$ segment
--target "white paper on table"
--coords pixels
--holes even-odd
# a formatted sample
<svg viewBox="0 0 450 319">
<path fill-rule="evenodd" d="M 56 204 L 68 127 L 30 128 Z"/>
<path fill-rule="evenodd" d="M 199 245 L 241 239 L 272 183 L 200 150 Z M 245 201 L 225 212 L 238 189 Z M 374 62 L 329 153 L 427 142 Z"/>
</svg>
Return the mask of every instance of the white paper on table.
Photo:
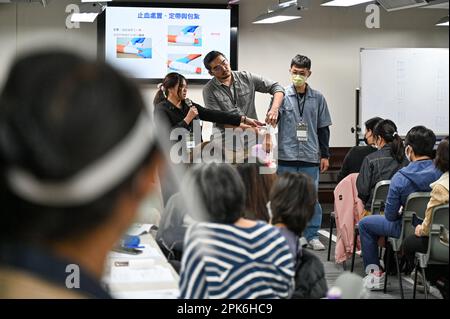
<svg viewBox="0 0 450 319">
<path fill-rule="evenodd" d="M 157 283 L 166 282 L 174 282 L 175 279 L 171 272 L 168 268 L 158 265 L 152 267 L 147 269 L 135 269 L 127 267 L 112 267 L 110 277 L 110 283 L 142 283 L 159 282 Z"/>
<path fill-rule="evenodd" d="M 127 267 L 130 269 L 148 269 L 154 266 L 155 264 L 155 260 L 153 259 L 133 259 L 131 260 L 113 260 L 111 266 L 114 267 Z"/>
<path fill-rule="evenodd" d="M 150 233 L 150 230 L 156 227 L 155 225 L 151 224 L 134 224 L 127 230 L 127 234 L 131 236 L 139 236 L 145 234 Z"/>
<path fill-rule="evenodd" d="M 179 289 L 164 289 L 164 290 L 130 291 L 118 291 L 112 293 L 113 297 L 119 299 L 177 299 L 179 296 Z"/>
</svg>

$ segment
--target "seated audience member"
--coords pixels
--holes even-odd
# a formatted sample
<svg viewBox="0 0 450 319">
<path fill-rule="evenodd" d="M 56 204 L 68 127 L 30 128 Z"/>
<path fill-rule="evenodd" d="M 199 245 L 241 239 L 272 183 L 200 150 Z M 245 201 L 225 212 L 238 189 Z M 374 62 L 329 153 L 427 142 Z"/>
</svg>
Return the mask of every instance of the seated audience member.
<svg viewBox="0 0 450 319">
<path fill-rule="evenodd" d="M 377 117 L 371 119 L 370 119 L 365 122 L 365 131 L 364 140 L 366 144 L 365 146 L 356 146 L 350 149 L 344 159 L 342 167 L 338 175 L 338 183 L 347 176 L 353 173 L 359 173 L 364 159 L 368 154 L 374 153 L 377 149 L 374 147 L 375 141 L 373 133 L 374 127 L 384 119 Z"/>
<path fill-rule="evenodd" d="M 2 208 L 0 212 L 0 298 L 111 298 L 100 284 L 107 255 L 133 221 L 140 201 L 154 188 L 159 160 L 151 134 L 152 123 L 138 89 L 124 77 L 107 65 L 82 58 L 72 54 L 57 51 L 36 53 L 20 59 L 14 63 L 0 98 L 0 183 Z"/>
<path fill-rule="evenodd" d="M 187 208 L 185 204 L 181 193 L 175 193 L 168 200 L 163 212 L 161 222 L 156 235 L 156 241 L 169 260 L 181 260 L 184 238 L 187 228 L 192 223 L 188 219 Z"/>
<path fill-rule="evenodd" d="M 186 231 L 189 226 L 195 222 L 191 215 L 188 213 L 189 209 L 186 205 L 185 201 L 177 183 L 173 181 L 173 189 L 177 189 L 175 193 L 170 193 L 166 204 L 164 207 L 159 227 L 155 239 L 161 249 L 170 262 L 174 265 L 173 261 L 181 261 L 181 258 L 183 250 L 183 244 Z M 203 161 L 202 155 L 208 156 L 208 154 L 202 154 L 205 149 L 212 143 L 208 142 L 202 142 L 201 144 L 197 145 L 191 155 L 190 163 L 201 162 Z M 188 170 L 196 165 L 191 164 L 184 167 Z M 218 159 L 222 158 L 220 154 Z"/>
<path fill-rule="evenodd" d="M 396 173 L 392 178 L 387 197 L 385 206 L 384 215 L 374 215 L 363 218 L 359 223 L 359 228 L 364 265 L 366 268 L 369 266 L 380 269 L 373 273 L 369 273 L 365 279 L 365 284 L 367 288 L 376 289 L 384 289 L 384 278 L 385 274 L 381 269 L 378 257 L 378 239 L 381 237 L 390 237 L 399 238 L 401 231 L 401 207 L 405 205 L 407 198 L 411 193 L 418 192 L 427 192 L 431 191 L 430 184 L 440 178 L 442 174 L 434 165 L 431 158 L 436 140 L 435 134 L 430 130 L 422 126 L 416 126 L 409 131 L 405 140 L 405 152 L 410 164 Z"/>
<path fill-rule="evenodd" d="M 285 239 L 276 228 L 260 221 L 253 221 L 243 218 L 245 203 L 245 188 L 241 179 L 235 168 L 228 164 L 207 164 L 193 169 L 191 178 L 185 189 L 195 189 L 194 195 L 198 195 L 198 201 L 203 202 L 207 222 L 201 222 L 190 226 L 186 234 L 184 251 L 182 259 L 180 282 L 180 292 L 181 298 L 188 299 L 211 298 L 230 299 L 287 298 L 291 296 L 294 285 L 294 266 L 293 259 Z"/>
<path fill-rule="evenodd" d="M 301 235 L 310 219 L 312 218 L 317 197 L 315 187 L 312 180 L 309 176 L 302 173 L 297 174 L 291 173 L 285 173 L 279 177 L 272 189 L 270 195 L 269 210 L 272 214 L 271 219 L 271 223 L 277 227 L 286 239 L 292 254 L 294 257 L 296 273 L 295 278 L 295 290 L 292 298 L 312 298 L 316 299 L 325 297 L 328 289 L 323 265 L 320 261 L 313 253 L 306 250 L 302 250 L 299 241 Z"/>
<path fill-rule="evenodd" d="M 364 215 L 369 215 L 372 202 L 374 189 L 377 183 L 383 180 L 390 180 L 398 170 L 407 165 L 408 161 L 405 156 L 403 143 L 401 138 L 398 134 L 396 125 L 391 120 L 383 120 L 376 125 L 373 131 L 373 137 L 375 140 L 375 144 L 378 150 L 375 152 L 366 156 L 361 167 L 359 174 L 356 181 L 358 196 L 363 202 L 365 207 L 365 211 Z"/>
<path fill-rule="evenodd" d="M 449 169 L 449 139 L 447 136 L 439 145 L 436 154 L 435 165 L 443 174 L 440 179 L 430 185 L 432 189 L 430 201 L 429 201 L 423 222 L 415 227 L 415 235 L 408 236 L 403 243 L 403 251 L 407 258 L 410 264 L 414 264 L 414 257 L 416 252 L 422 253 L 426 253 L 428 249 L 429 234 L 431 225 L 432 212 L 435 207 L 449 203 L 449 177 L 448 173 Z M 439 266 L 437 265 L 429 265 L 426 269 L 426 277 L 432 284 L 437 286 L 443 296 L 448 300 L 448 265 Z M 442 240 L 448 244 L 448 236 L 443 235 Z M 443 231 L 448 233 L 448 230 Z"/>
<path fill-rule="evenodd" d="M 245 186 L 246 201 L 245 203 L 244 218 L 269 222 L 270 218 L 266 204 L 269 200 L 269 193 L 276 179 L 276 174 L 264 174 L 259 170 L 263 168 L 263 165 L 258 163 L 251 163 L 257 161 L 255 158 L 250 158 L 247 163 L 239 164 L 236 166 L 237 170 L 240 175 Z"/>
</svg>

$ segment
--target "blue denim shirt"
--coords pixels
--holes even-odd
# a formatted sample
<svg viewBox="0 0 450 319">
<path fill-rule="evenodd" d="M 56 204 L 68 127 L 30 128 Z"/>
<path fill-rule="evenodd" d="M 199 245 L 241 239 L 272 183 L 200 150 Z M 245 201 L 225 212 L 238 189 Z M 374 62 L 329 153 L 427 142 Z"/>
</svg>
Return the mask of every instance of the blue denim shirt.
<svg viewBox="0 0 450 319">
<path fill-rule="evenodd" d="M 304 105 L 303 120 L 308 126 L 308 142 L 300 142 L 297 138 L 297 126 L 301 121 L 299 105 L 296 95 L 298 95 L 293 85 L 285 88 L 286 94 L 283 103 L 280 109 L 279 131 L 278 136 L 279 149 L 278 158 L 285 161 L 301 161 L 311 163 L 320 163 L 320 150 L 318 137 L 317 133 L 318 129 L 332 125 L 331 117 L 329 111 L 327 103 L 323 95 L 319 92 L 313 89 L 308 84 L 305 96 L 299 101 L 301 106 L 303 103 L 303 99 L 306 99 Z"/>
</svg>

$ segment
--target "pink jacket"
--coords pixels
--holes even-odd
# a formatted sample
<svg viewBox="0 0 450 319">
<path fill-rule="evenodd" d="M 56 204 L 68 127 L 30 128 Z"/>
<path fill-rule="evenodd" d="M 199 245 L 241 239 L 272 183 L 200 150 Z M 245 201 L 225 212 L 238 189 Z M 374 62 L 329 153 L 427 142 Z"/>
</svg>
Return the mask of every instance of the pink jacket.
<svg viewBox="0 0 450 319">
<path fill-rule="evenodd" d="M 362 201 L 358 198 L 358 194 L 356 186 L 356 180 L 359 173 L 353 173 L 344 178 L 336 187 L 334 191 L 334 210 L 336 218 L 336 224 L 337 238 L 335 248 L 335 259 L 336 263 L 341 263 L 347 260 L 347 258 L 351 258 L 353 249 L 354 227 L 359 221 L 364 209 Z M 360 248 L 359 239 L 357 243 L 357 248 Z"/>
</svg>

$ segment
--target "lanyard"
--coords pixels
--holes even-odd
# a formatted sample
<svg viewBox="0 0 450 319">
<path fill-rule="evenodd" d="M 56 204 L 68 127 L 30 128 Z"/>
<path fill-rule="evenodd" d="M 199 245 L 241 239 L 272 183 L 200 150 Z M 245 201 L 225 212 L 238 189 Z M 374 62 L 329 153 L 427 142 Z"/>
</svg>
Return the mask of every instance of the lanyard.
<svg viewBox="0 0 450 319">
<path fill-rule="evenodd" d="M 305 95 L 302 103 L 300 103 L 300 99 L 295 87 L 294 85 L 294 89 L 296 93 L 297 103 L 298 101 L 298 106 L 300 114 L 301 121 L 302 119 L 303 121 L 303 116 L 306 100 L 306 92 L 305 90 Z"/>
<path fill-rule="evenodd" d="M 228 91 L 225 87 L 225 89 L 226 93 L 230 99 L 233 104 L 233 105 L 236 109 L 237 105 L 237 93 L 235 83 L 233 79 L 233 85 L 232 83 L 233 89 L 234 97 L 233 99 L 233 94 L 231 94 L 231 90 Z"/>
</svg>

